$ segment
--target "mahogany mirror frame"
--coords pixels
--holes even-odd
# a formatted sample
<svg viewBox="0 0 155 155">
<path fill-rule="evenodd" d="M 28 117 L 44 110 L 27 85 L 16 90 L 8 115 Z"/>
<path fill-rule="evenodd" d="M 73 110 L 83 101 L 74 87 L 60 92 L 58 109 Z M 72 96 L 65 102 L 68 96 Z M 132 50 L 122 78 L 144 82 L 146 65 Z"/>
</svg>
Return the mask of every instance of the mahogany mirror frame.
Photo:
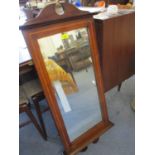
<svg viewBox="0 0 155 155">
<path fill-rule="evenodd" d="M 24 37 L 29 51 L 38 74 L 44 93 L 49 105 L 53 118 L 65 150 L 65 154 L 70 155 L 75 154 L 99 137 L 113 125 L 109 120 L 104 92 L 104 84 L 103 79 L 101 74 L 101 70 L 99 62 L 99 58 L 97 46 L 96 41 L 96 35 L 94 25 L 94 21 L 91 14 L 87 12 L 82 12 L 73 6 L 69 4 L 63 4 L 64 9 L 67 7 L 65 15 L 60 16 L 55 14 L 53 18 L 49 16 L 49 10 L 53 8 L 54 5 L 50 5 L 41 12 L 38 17 L 29 21 L 23 26 L 19 27 L 22 31 Z M 90 48 L 96 81 L 100 104 L 100 107 L 102 115 L 102 121 L 77 138 L 71 142 L 66 129 L 64 123 L 61 113 L 58 106 L 56 98 L 54 92 L 54 88 L 51 87 L 51 82 L 49 78 L 39 46 L 37 40 L 44 37 L 80 28 L 87 28 L 88 32 Z M 68 13 L 70 10 L 75 11 L 76 15 Z M 42 17 L 47 17 L 48 20 L 42 20 Z M 77 13 L 79 15 L 77 18 Z M 74 16 L 76 17 L 70 18 Z"/>
</svg>

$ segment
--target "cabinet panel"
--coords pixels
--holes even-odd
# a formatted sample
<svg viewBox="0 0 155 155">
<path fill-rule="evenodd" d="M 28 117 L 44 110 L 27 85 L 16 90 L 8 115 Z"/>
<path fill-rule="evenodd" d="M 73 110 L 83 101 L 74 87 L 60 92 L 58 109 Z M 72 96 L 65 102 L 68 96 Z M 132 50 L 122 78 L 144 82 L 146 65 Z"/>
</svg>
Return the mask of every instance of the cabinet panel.
<svg viewBox="0 0 155 155">
<path fill-rule="evenodd" d="M 103 78 L 105 82 L 105 92 L 109 90 L 122 82 L 134 74 L 135 68 L 135 14 L 133 13 L 129 13 L 131 14 L 128 14 L 112 18 L 103 21 L 99 20 L 96 20 L 96 25 L 97 39 L 100 57 L 102 72 Z"/>
</svg>

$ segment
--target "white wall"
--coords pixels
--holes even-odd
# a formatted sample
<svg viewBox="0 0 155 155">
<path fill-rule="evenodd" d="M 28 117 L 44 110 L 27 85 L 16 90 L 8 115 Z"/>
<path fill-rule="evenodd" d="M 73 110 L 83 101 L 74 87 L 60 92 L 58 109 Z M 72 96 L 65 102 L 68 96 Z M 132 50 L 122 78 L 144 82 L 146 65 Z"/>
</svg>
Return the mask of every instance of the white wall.
<svg viewBox="0 0 155 155">
<path fill-rule="evenodd" d="M 52 36 L 48 37 L 46 37 L 38 40 L 38 41 L 40 48 L 41 51 L 44 58 L 47 58 L 49 56 L 53 56 L 55 54 L 56 50 L 55 46 L 52 39 Z"/>
</svg>

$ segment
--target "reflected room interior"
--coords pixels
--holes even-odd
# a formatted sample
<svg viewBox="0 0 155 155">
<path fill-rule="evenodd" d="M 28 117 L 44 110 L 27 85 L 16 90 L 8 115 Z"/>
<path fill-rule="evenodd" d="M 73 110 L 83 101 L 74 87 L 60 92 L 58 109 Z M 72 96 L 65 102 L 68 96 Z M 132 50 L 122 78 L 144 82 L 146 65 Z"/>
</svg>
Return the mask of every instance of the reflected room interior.
<svg viewBox="0 0 155 155">
<path fill-rule="evenodd" d="M 77 138 L 96 125 L 102 121 L 102 116 L 100 108 L 100 103 L 96 83 L 93 65 L 91 55 L 91 51 L 89 43 L 89 39 L 88 32 L 86 28 L 82 28 L 78 29 L 65 32 L 56 34 L 37 39 L 40 49 L 50 80 L 55 92 L 55 96 L 65 124 L 70 141 L 73 141 Z"/>
</svg>

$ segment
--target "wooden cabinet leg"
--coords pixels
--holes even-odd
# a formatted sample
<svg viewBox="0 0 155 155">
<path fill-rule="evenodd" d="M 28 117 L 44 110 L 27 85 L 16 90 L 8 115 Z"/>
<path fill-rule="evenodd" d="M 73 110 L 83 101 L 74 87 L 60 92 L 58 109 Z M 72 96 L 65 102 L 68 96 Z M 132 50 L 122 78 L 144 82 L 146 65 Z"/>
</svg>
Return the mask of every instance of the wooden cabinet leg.
<svg viewBox="0 0 155 155">
<path fill-rule="evenodd" d="M 122 84 L 121 82 L 118 86 L 118 91 L 120 91 Z"/>
<path fill-rule="evenodd" d="M 96 144 L 99 140 L 99 138 L 98 138 L 94 140 L 93 143 L 94 144 Z"/>
<path fill-rule="evenodd" d="M 62 155 L 67 155 L 65 151 L 64 152 L 63 150 Z"/>
<path fill-rule="evenodd" d="M 84 152 L 89 148 L 87 146 L 80 151 L 80 152 Z"/>
</svg>

